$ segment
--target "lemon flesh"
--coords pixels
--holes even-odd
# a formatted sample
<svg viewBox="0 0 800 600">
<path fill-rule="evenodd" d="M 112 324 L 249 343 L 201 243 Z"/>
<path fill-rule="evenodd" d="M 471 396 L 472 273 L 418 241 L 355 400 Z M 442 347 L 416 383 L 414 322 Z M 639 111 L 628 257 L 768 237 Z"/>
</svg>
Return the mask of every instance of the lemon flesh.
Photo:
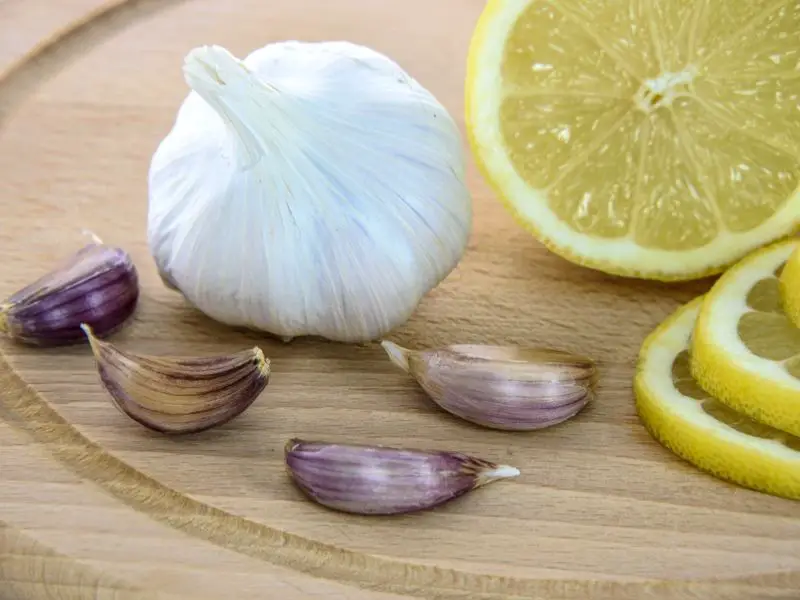
<svg viewBox="0 0 800 600">
<path fill-rule="evenodd" d="M 689 342 L 702 302 L 702 297 L 680 308 L 649 335 L 641 348 L 634 384 L 637 410 L 644 425 L 655 439 L 679 456 L 701 469 L 717 477 L 751 489 L 793 499 L 800 499 L 800 438 L 761 424 L 735 412 L 706 393 L 690 376 Z"/>
<path fill-rule="evenodd" d="M 795 2 L 739 2 L 619 0 L 604 2 L 583 0 L 489 0 L 474 32 L 469 54 L 466 93 L 467 131 L 481 171 L 516 218 L 551 250 L 577 263 L 615 274 L 667 280 L 691 279 L 720 271 L 752 250 L 791 233 L 800 222 L 800 52 L 800 6 Z"/>
<path fill-rule="evenodd" d="M 760 422 L 800 437 L 800 330 L 793 325 L 782 310 L 779 275 L 790 256 L 800 245 L 800 241 L 788 240 L 760 249 L 738 263 L 719 278 L 705 296 L 692 339 L 691 374 L 707 392 L 734 410 Z"/>
<path fill-rule="evenodd" d="M 783 310 L 788 318 L 796 327 L 800 328 L 800 248 L 793 251 L 783 268 L 780 277 L 780 292 Z"/>
</svg>

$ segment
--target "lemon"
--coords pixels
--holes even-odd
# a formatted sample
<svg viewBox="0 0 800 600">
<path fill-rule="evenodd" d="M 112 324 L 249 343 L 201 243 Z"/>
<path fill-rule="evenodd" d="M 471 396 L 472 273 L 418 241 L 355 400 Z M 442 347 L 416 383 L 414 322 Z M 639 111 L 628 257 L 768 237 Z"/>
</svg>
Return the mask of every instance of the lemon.
<svg viewBox="0 0 800 600">
<path fill-rule="evenodd" d="M 465 94 L 467 131 L 474 156 L 485 178 L 518 221 L 552 251 L 576 263 L 614 274 L 664 280 L 685 280 L 720 272 L 751 251 L 793 233 L 800 221 L 800 120 L 797 107 L 800 94 L 800 5 L 793 1 L 689 1 L 489 0 L 473 33 L 469 51 Z"/>
<path fill-rule="evenodd" d="M 734 410 L 760 422 L 795 435 L 800 435 L 800 330 L 793 325 L 782 310 L 779 275 L 788 258 L 800 245 L 799 240 L 789 240 L 770 245 L 751 254 L 726 272 L 715 282 L 702 304 L 692 338 L 691 351 L 691 374 L 707 392 Z"/>
<path fill-rule="evenodd" d="M 704 298 L 700 297 L 678 309 L 648 336 L 641 348 L 634 383 L 637 410 L 643 423 L 653 437 L 676 454 L 701 469 L 718 477 L 752 489 L 788 498 L 800 499 L 800 438 L 761 424 L 735 412 L 706 393 L 690 375 L 689 341 Z"/>
<path fill-rule="evenodd" d="M 782 300 L 782 306 L 786 315 L 796 327 L 800 327 L 800 247 L 792 252 L 783 269 L 780 278 L 780 292 Z"/>
</svg>

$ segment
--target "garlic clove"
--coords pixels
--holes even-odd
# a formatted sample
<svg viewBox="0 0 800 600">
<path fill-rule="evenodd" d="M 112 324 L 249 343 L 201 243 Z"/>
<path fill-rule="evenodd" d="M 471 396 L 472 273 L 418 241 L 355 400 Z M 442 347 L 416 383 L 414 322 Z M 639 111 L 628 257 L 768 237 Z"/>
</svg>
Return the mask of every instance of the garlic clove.
<svg viewBox="0 0 800 600">
<path fill-rule="evenodd" d="M 567 420 L 579 413 L 594 397 L 597 374 L 595 363 L 591 359 L 570 353 L 546 348 L 526 348 L 484 345 L 453 345 L 426 351 L 409 350 L 389 341 L 383 341 L 382 346 L 392 362 L 413 377 L 435 403 L 448 412 L 473 423 L 492 429 L 520 431 L 536 430 L 552 426 Z"/>
<path fill-rule="evenodd" d="M 106 336 L 123 326 L 135 311 L 139 296 L 138 273 L 128 253 L 121 249 L 103 244 L 98 240 L 82 248 L 56 265 L 52 270 L 0 303 L 0 331 L 13 340 L 34 346 L 59 346 L 86 342 L 86 338 L 81 329 L 81 323 L 88 323 L 99 336 Z"/>
<path fill-rule="evenodd" d="M 332 509 L 362 515 L 385 515 L 409 513 L 434 508 L 457 498 L 472 490 L 498 480 L 516 477 L 521 473 L 515 467 L 497 464 L 458 452 L 432 451 L 354 444 L 331 443 L 292 439 L 285 445 L 285 461 L 288 473 L 299 489 L 315 502 Z"/>
<path fill-rule="evenodd" d="M 245 411 L 256 399 L 268 384 L 270 373 L 270 363 L 259 347 L 227 355 L 200 357 L 173 357 L 151 356 L 123 351 L 112 344 L 98 339 L 87 324 L 83 329 L 90 342 L 102 383 L 121 412 L 149 429 L 163 433 L 178 434 L 199 432 L 227 423 Z"/>
</svg>

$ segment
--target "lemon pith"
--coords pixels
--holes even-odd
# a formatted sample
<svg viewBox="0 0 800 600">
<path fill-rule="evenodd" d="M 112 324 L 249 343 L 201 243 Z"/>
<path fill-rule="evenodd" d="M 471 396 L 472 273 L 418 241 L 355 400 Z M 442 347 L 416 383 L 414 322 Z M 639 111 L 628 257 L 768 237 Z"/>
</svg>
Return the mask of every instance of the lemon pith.
<svg viewBox="0 0 800 600">
<path fill-rule="evenodd" d="M 481 173 L 516 220 L 550 250 L 574 262 L 613 274 L 667 280 L 693 279 L 722 271 L 753 249 L 792 234 L 799 225 L 800 124 L 771 120 L 789 109 L 762 90 L 800 91 L 800 80 L 787 69 L 800 31 L 800 11 L 788 8 L 789 4 L 726 3 L 726 14 L 703 16 L 701 11 L 663 17 L 688 22 L 705 18 L 695 42 L 681 28 L 676 36 L 656 35 L 649 53 L 638 51 L 652 40 L 640 36 L 626 55 L 621 44 L 619 5 L 612 3 L 581 3 L 574 0 L 488 0 L 474 31 L 469 50 L 465 95 L 467 135 Z M 748 62 L 736 65 L 751 52 L 761 66 L 768 50 L 776 63 L 757 74 Z M 757 20 L 773 35 L 743 35 L 742 28 Z M 705 51 L 704 59 L 689 61 L 691 52 Z M 568 35 L 570 44 L 558 44 L 557 35 Z M 782 47 L 777 38 L 794 40 Z M 764 85 L 754 86 L 760 76 Z"/>
<path fill-rule="evenodd" d="M 795 326 L 800 328 L 800 249 L 796 249 L 785 264 L 780 277 L 780 289 L 783 309 L 786 315 Z"/>
<path fill-rule="evenodd" d="M 654 438 L 675 454 L 699 468 L 717 477 L 751 489 L 793 499 L 800 499 L 800 439 L 755 423 L 744 417 L 720 407 L 715 399 L 705 394 L 688 376 L 687 367 L 681 372 L 676 367 L 679 357 L 687 357 L 689 341 L 703 300 L 701 296 L 678 309 L 650 333 L 641 347 L 634 384 L 637 411 L 644 425 Z M 677 385 L 688 391 L 682 394 Z"/>
<path fill-rule="evenodd" d="M 795 435 L 800 435 L 800 332 L 788 319 L 780 307 L 777 272 L 798 246 L 799 240 L 790 240 L 770 245 L 751 254 L 721 276 L 706 295 L 700 310 L 692 340 L 692 375 L 707 392 L 734 410 L 760 422 Z M 761 291 L 761 298 L 755 298 L 753 291 Z"/>
</svg>

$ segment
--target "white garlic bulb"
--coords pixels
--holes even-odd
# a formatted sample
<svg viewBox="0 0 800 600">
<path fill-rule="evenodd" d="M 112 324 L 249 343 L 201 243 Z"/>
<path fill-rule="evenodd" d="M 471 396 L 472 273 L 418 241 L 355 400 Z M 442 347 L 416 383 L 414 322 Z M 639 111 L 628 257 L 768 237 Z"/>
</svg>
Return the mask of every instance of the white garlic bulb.
<svg viewBox="0 0 800 600">
<path fill-rule="evenodd" d="M 445 108 L 425 89 L 384 54 L 348 42 L 287 42 L 269 44 L 240 60 L 219 45 L 192 49 L 185 59 L 184 76 L 192 90 L 181 106 L 172 128 L 153 155 L 149 176 L 148 238 L 151 252 L 163 279 L 203 313 L 220 322 L 269 332 L 286 339 L 309 334 L 346 342 L 375 340 L 408 319 L 424 296 L 453 270 L 465 251 L 472 220 L 471 198 L 465 183 L 466 150 L 457 126 Z"/>
</svg>

